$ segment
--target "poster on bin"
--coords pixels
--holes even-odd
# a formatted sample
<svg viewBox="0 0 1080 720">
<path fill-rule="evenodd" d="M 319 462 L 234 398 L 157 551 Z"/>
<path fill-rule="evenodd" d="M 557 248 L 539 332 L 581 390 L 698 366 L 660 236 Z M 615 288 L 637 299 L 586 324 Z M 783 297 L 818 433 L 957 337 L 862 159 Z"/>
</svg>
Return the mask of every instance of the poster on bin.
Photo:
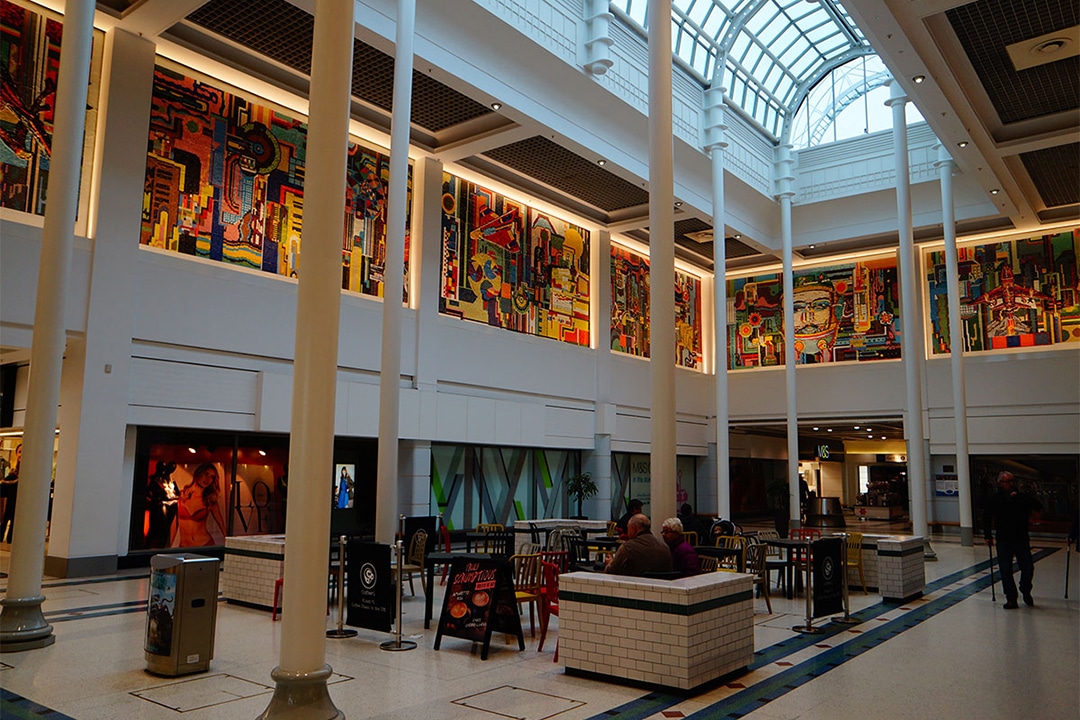
<svg viewBox="0 0 1080 720">
<path fill-rule="evenodd" d="M 361 541 L 357 538 L 350 538 L 346 546 L 347 593 L 346 625 L 384 632 L 390 632 L 394 620 L 393 587 L 391 568 L 391 547 L 386 544 Z"/>
<path fill-rule="evenodd" d="M 443 635 L 482 643 L 481 659 L 487 658 L 492 632 L 505 633 L 517 637 L 520 651 L 525 647 L 514 591 L 511 564 L 498 558 L 478 559 L 455 558 L 452 562 L 434 646 L 438 651 Z"/>
<path fill-rule="evenodd" d="M 177 584 L 178 575 L 174 572 L 154 570 L 151 574 L 144 650 L 149 653 L 166 657 L 171 655 Z"/>
<path fill-rule="evenodd" d="M 842 587 L 846 574 L 842 561 L 842 548 L 843 540 L 839 538 L 823 538 L 812 543 L 813 573 L 813 617 L 818 618 L 843 612 L 843 591 Z"/>
</svg>

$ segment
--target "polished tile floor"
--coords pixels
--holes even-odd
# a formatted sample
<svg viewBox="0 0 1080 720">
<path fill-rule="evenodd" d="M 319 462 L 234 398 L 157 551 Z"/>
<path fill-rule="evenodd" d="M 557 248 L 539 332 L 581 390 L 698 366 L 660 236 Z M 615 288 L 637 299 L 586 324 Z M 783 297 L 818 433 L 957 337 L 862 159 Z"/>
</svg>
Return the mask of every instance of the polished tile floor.
<svg viewBox="0 0 1080 720">
<path fill-rule="evenodd" d="M 844 625 L 816 619 L 824 634 L 800 635 L 790 629 L 805 622 L 805 600 L 773 597 L 773 615 L 767 613 L 763 598 L 755 602 L 755 660 L 746 673 L 694 693 L 680 694 L 568 675 L 552 660 L 558 628 L 540 653 L 526 631 L 526 651 L 495 637 L 487 662 L 467 641 L 444 638 L 440 651 L 433 650 L 434 630 L 423 631 L 423 594 L 404 598 L 403 638 L 419 643 L 415 651 L 387 652 L 378 648 L 390 635 L 361 630 L 355 639 L 326 639 L 326 659 L 333 669 L 330 696 L 347 718 L 394 719 L 418 718 L 495 720 L 505 718 L 577 720 L 587 718 L 793 720 L 797 718 L 899 720 L 941 718 L 1080 720 L 1080 558 L 1070 553 L 1071 584 L 1065 600 L 1067 552 L 1060 543 L 1036 541 L 1035 607 L 1003 611 L 1000 584 L 992 601 L 985 545 L 965 548 L 955 541 L 934 539 L 938 560 L 926 563 L 927 589 L 923 597 L 901 605 L 881 603 L 880 596 L 851 593 L 851 614 L 860 624 Z M 0 717 L 175 719 L 254 718 L 267 707 L 273 683 L 269 676 L 278 659 L 281 625 L 266 612 L 220 603 L 215 654 L 208 672 L 171 679 L 147 674 L 143 654 L 148 579 L 144 573 L 73 580 L 44 579 L 44 611 L 57 639 L 53 646 L 40 650 L 0 654 Z M 8 555 L 0 551 L 0 571 L 7 571 Z M 336 615 L 327 618 L 327 629 L 336 627 Z"/>
</svg>

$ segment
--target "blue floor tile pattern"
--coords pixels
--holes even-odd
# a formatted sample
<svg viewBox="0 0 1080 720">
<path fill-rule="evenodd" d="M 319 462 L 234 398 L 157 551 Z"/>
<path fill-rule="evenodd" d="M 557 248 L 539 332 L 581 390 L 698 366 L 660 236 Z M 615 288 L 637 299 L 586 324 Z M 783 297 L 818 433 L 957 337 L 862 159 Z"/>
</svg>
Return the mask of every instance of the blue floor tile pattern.
<svg viewBox="0 0 1080 720">
<path fill-rule="evenodd" d="M 868 630 L 813 658 L 756 683 L 706 708 L 687 716 L 685 720 L 723 720 L 740 718 L 924 621 L 983 590 L 990 585 L 991 575 L 987 574 L 964 586 L 954 590 L 878 627 Z M 588 720 L 641 720 L 661 712 L 693 696 L 651 691 L 647 695 L 593 716 Z M 824 623 L 821 627 L 824 633 L 815 635 L 798 635 L 757 652 L 747 670 L 751 671 L 768 665 L 814 645 L 822 646 L 826 640 L 849 630 L 845 625 Z M 34 719 L 57 720 L 76 720 L 0 687 L 0 718 L 16 720 Z M 134 612 L 145 610 L 145 601 L 90 607 L 49 613 L 51 622 Z M 986 560 L 927 584 L 924 593 L 929 594 L 969 577 L 987 572 L 991 560 Z M 852 615 L 856 619 L 866 622 L 897 608 L 896 603 L 879 603 Z M 1057 548 L 1041 548 L 1032 553 L 1036 563 L 1056 552 Z"/>
</svg>

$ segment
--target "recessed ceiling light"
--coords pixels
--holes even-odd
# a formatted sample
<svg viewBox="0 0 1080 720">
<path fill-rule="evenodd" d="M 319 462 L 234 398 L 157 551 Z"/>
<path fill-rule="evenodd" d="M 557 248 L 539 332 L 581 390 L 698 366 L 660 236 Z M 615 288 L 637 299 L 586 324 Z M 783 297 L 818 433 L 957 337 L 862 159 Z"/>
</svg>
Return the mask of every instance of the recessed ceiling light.
<svg viewBox="0 0 1080 720">
<path fill-rule="evenodd" d="M 913 80 L 916 84 L 920 84 L 926 80 L 924 79 L 926 79 L 924 75 L 916 75 L 918 76 L 914 76 Z"/>
<path fill-rule="evenodd" d="M 868 432 L 872 432 L 872 428 L 867 427 L 866 430 Z"/>
<path fill-rule="evenodd" d="M 990 191 L 990 194 L 995 195 L 999 194 L 1000 190 L 1001 189 L 995 188 Z"/>
<path fill-rule="evenodd" d="M 599 166 L 603 166 L 606 165 L 606 160 L 604 159 L 600 159 L 596 161 Z"/>
<path fill-rule="evenodd" d="M 737 233 L 732 237 L 737 240 L 738 240 L 742 238 L 742 235 Z"/>
<path fill-rule="evenodd" d="M 261 456 L 265 457 L 267 454 L 265 450 L 259 450 L 258 452 L 260 456 Z"/>
<path fill-rule="evenodd" d="M 496 111 L 500 110 L 502 106 L 501 102 L 496 101 L 491 103 L 491 108 Z"/>
<path fill-rule="evenodd" d="M 196 452 L 195 448 L 191 447 L 188 448 L 189 453 L 194 454 L 196 454 Z"/>
<path fill-rule="evenodd" d="M 887 439 L 886 436 L 882 435 L 881 437 L 880 435 L 880 439 L 885 440 Z"/>
<path fill-rule="evenodd" d="M 814 431 L 818 431 L 819 429 L 819 427 L 815 426 L 812 428 Z"/>
<path fill-rule="evenodd" d="M 683 202 L 681 201 L 677 201 L 674 203 L 674 207 L 677 208 L 681 208 L 683 204 Z"/>
<path fill-rule="evenodd" d="M 827 432 L 833 432 L 833 430 L 834 429 L 831 428 L 827 429 Z"/>
<path fill-rule="evenodd" d="M 968 141 L 961 141 L 957 143 L 958 147 L 962 148 L 966 148 L 968 145 Z"/>
<path fill-rule="evenodd" d="M 807 247 L 810 249 L 814 249 L 816 246 L 815 244 L 811 244 Z"/>
<path fill-rule="evenodd" d="M 856 425 L 855 427 L 854 425 L 854 430 L 859 430 L 860 428 L 860 426 Z"/>
</svg>

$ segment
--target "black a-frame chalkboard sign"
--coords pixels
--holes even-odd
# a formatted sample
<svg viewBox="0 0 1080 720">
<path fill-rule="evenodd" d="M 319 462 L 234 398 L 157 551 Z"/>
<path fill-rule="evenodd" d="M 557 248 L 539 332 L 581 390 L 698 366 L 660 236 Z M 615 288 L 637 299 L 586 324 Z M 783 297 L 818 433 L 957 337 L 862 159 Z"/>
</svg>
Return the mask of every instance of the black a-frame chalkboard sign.
<svg viewBox="0 0 1080 720">
<path fill-rule="evenodd" d="M 481 659 L 486 660 L 493 631 L 517 636 L 520 651 L 526 649 L 514 591 L 512 565 L 501 557 L 487 558 L 455 558 L 452 563 L 434 645 L 434 650 L 439 650 L 443 635 L 482 643 Z"/>
</svg>

